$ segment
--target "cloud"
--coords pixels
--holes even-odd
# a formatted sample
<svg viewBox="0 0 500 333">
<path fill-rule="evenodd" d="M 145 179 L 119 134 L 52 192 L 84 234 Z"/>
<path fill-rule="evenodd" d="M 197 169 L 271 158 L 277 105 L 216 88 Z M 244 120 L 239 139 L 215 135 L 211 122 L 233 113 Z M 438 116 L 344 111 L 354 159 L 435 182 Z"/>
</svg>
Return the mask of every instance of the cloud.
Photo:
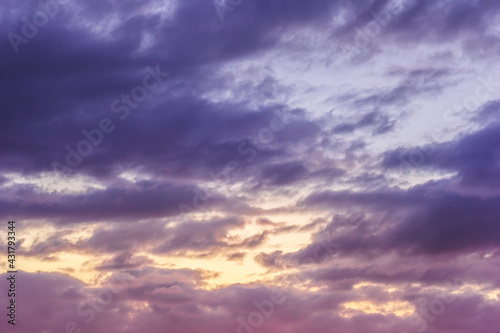
<svg viewBox="0 0 500 333">
<path fill-rule="evenodd" d="M 454 141 L 422 147 L 410 148 L 402 148 L 386 153 L 382 162 L 382 166 L 386 169 L 408 167 L 408 161 L 415 161 L 410 167 L 439 169 L 454 172 L 456 172 L 463 186 L 470 186 L 497 187 L 500 173 L 499 165 L 500 151 L 497 143 L 500 141 L 499 126 L 497 123 L 493 123 L 480 130 L 464 136 Z"/>
<path fill-rule="evenodd" d="M 70 321 L 82 329 L 112 332 L 129 331 L 141 328 L 143 332 L 156 332 L 167 326 L 175 332 L 206 332 L 206 327 L 210 327 L 210 332 L 229 330 L 236 331 L 243 320 L 268 333 L 292 324 L 298 330 L 306 329 L 310 332 L 321 332 L 326 325 L 347 329 L 353 325 L 366 331 L 370 326 L 374 332 L 398 332 L 403 329 L 408 330 L 417 326 L 410 317 L 399 317 L 392 314 L 369 314 L 358 311 L 351 317 L 339 316 L 349 303 L 363 300 L 386 305 L 393 297 L 380 287 L 361 287 L 357 296 L 353 291 L 335 292 L 319 297 L 307 291 L 273 289 L 262 286 L 231 286 L 212 291 L 193 288 L 193 284 L 182 282 L 187 278 L 197 278 L 194 271 L 144 270 L 134 272 L 121 282 L 111 279 L 98 289 L 90 289 L 83 283 L 60 274 L 49 273 L 21 274 L 25 287 L 20 290 L 19 301 L 25 304 L 24 311 L 32 314 L 30 321 L 19 320 L 16 328 L 22 333 L 43 327 L 50 331 L 59 331 Z M 489 302 L 482 298 L 462 292 L 452 297 L 454 302 L 446 303 L 438 316 L 432 309 L 433 300 L 440 299 L 449 300 L 450 295 L 435 296 L 429 293 L 412 300 L 416 306 L 421 306 L 433 320 L 425 322 L 430 332 L 460 327 L 467 332 L 486 331 L 490 328 L 489 323 L 493 323 L 500 310 L 497 304 Z M 476 313 L 478 324 L 468 321 L 468 313 Z M 249 316 L 254 310 L 259 318 L 260 325 Z M 403 296 L 409 299 L 415 296 L 410 288 Z M 42 305 L 37 300 L 43 300 L 44 308 L 52 311 L 40 311 Z M 279 297 L 271 296 L 273 292 L 278 293 Z M 269 317 L 264 316 L 262 311 L 269 313 Z M 422 326 L 422 318 L 417 323 Z M 272 304 L 271 299 L 279 301 Z M 6 280 L 3 273 L 2 281 Z M 3 329 L 6 324 L 2 322 Z"/>
<path fill-rule="evenodd" d="M 166 216 L 173 216 L 181 213 L 179 205 L 183 204 L 192 206 L 193 200 L 196 196 L 196 187 L 181 185 L 177 185 L 173 183 L 153 183 L 145 181 L 130 187 L 109 187 L 103 190 L 96 190 L 88 193 L 73 195 L 47 195 L 39 197 L 35 197 L 31 200 L 26 200 L 21 204 L 18 197 L 23 194 L 17 190 L 11 197 L 0 202 L 0 206 L 7 216 L 14 216 L 18 218 L 27 218 L 50 219 L 56 223 L 64 224 L 80 222 L 87 222 L 119 219 L 124 220 L 133 220 Z M 211 207 L 207 196 L 199 206 L 203 203 L 207 203 L 203 208 Z M 214 198 L 213 204 L 220 199 L 220 195 Z"/>
</svg>

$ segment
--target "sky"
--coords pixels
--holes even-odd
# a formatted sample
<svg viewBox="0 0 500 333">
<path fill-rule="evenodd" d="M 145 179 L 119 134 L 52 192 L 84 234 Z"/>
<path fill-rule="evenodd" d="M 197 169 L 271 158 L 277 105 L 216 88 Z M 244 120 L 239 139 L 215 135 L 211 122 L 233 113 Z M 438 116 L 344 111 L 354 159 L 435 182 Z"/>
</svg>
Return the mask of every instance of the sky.
<svg viewBox="0 0 500 333">
<path fill-rule="evenodd" d="M 134 0 L 3 0 L 0 5 L 0 212 L 0 247 L 7 248 L 7 221 L 16 220 L 17 308 L 15 327 L 2 312 L 0 331 L 10 333 L 161 333 L 299 333 L 498 333 L 500 313 L 500 106 L 500 2 L 495 0 Z M 8 305 L 7 255 L 0 262 L 0 287 L 2 310 Z"/>
</svg>

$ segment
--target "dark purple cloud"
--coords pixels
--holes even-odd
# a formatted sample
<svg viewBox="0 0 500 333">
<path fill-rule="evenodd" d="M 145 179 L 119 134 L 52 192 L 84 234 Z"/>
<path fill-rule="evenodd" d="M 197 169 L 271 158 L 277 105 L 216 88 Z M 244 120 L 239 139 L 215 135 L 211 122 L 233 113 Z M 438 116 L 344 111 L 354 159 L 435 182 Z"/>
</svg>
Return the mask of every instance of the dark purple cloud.
<svg viewBox="0 0 500 333">
<path fill-rule="evenodd" d="M 493 123 L 476 132 L 464 136 L 454 141 L 441 144 L 435 144 L 427 147 L 403 148 L 389 152 L 384 157 L 382 164 L 384 168 L 427 168 L 456 172 L 463 186 L 473 186 L 498 187 L 498 182 L 500 174 L 500 147 L 498 143 L 500 140 L 500 127 L 497 123 Z M 492 105 L 487 110 L 493 110 Z"/>
<path fill-rule="evenodd" d="M 36 196 L 36 190 L 31 187 L 11 188 L 10 196 L 1 201 L 0 206 L 6 216 L 22 218 L 36 218 L 51 219 L 52 222 L 62 224 L 108 220 L 117 220 L 126 221 L 163 216 L 172 216 L 182 213 L 181 205 L 189 206 L 193 209 L 195 199 L 199 209 L 207 209 L 218 202 L 225 200 L 219 196 L 210 197 L 202 191 L 193 186 L 179 185 L 172 183 L 158 183 L 143 181 L 133 186 L 121 187 L 112 187 L 102 190 L 91 191 L 81 194 L 53 195 Z M 23 202 L 19 201 L 22 196 L 28 198 Z"/>
</svg>

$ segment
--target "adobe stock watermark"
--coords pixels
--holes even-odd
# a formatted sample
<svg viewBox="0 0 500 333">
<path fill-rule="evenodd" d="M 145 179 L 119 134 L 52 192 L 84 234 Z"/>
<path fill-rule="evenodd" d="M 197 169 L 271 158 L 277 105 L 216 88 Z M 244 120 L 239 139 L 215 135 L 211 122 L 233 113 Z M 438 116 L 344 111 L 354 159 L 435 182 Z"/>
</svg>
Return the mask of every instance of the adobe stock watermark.
<svg viewBox="0 0 500 333">
<path fill-rule="evenodd" d="M 474 92 L 464 98 L 461 102 L 453 104 L 453 106 L 445 110 L 443 117 L 444 122 L 448 124 L 455 124 L 460 121 L 456 116 L 457 113 L 465 110 L 471 112 L 475 111 L 491 99 L 495 92 L 499 91 L 500 86 L 500 82 L 495 82 L 491 73 L 488 77 L 482 76 L 477 77 L 478 82 L 474 89 Z M 420 166 L 435 153 L 434 143 L 438 142 L 439 130 L 438 128 L 432 133 L 431 142 L 427 148 L 418 148 L 412 152 L 401 152 L 398 158 L 402 167 L 406 169 Z"/>
<path fill-rule="evenodd" d="M 356 33 L 352 43 L 341 43 L 338 48 L 342 54 L 357 54 L 370 45 L 375 38 L 379 35 L 385 27 L 389 25 L 393 19 L 405 9 L 404 0 L 393 0 L 387 4 L 387 7 L 378 12 L 372 10 L 370 13 L 374 19 L 361 28 L 357 27 L 354 29 Z"/>
<path fill-rule="evenodd" d="M 224 21 L 224 16 L 227 11 L 231 12 L 244 1 L 242 0 L 213 0 L 213 5 L 218 16 L 221 21 Z"/>
<path fill-rule="evenodd" d="M 116 296 L 122 292 L 122 287 L 131 282 L 134 278 L 128 274 L 116 274 L 111 277 L 111 285 L 105 289 L 99 290 L 95 296 L 79 303 L 76 309 L 76 314 L 83 319 L 84 323 L 78 323 L 74 321 L 69 321 L 65 323 L 63 331 L 57 332 L 55 333 L 82 333 L 82 325 L 89 324 L 95 320 L 96 314 L 102 312 L 104 308 L 112 303 Z M 52 331 L 44 331 L 44 333 L 52 333 Z"/>
<path fill-rule="evenodd" d="M 252 162 L 257 156 L 259 151 L 263 150 L 265 145 L 271 143 L 274 139 L 275 133 L 281 132 L 290 121 L 282 111 L 274 110 L 273 113 L 274 115 L 270 121 L 268 127 L 264 127 L 258 132 L 256 137 L 251 140 L 247 139 L 240 141 L 237 147 L 237 151 L 240 156 L 244 156 L 249 155 L 244 161 L 243 163 L 235 159 L 228 161 L 225 167 L 221 170 L 217 172 L 211 171 L 208 174 L 213 181 L 217 181 L 229 183 L 236 174 L 241 171 L 243 166 Z M 193 212 L 198 209 L 201 209 L 204 204 L 208 203 L 208 198 L 201 189 L 194 189 L 195 194 L 192 200 L 192 206 L 182 203 L 178 205 L 179 213 L 183 214 Z M 254 140 L 254 145 L 249 142 Z"/>
<path fill-rule="evenodd" d="M 67 152 L 64 164 L 54 160 L 51 165 L 54 171 L 70 174 L 83 162 L 84 158 L 92 154 L 94 149 L 102 144 L 106 135 L 110 134 L 116 129 L 116 125 L 110 118 L 104 117 L 96 124 L 96 127 L 89 130 L 84 129 L 80 132 L 85 138 L 78 142 L 75 146 L 67 145 L 65 148 Z M 144 101 L 152 92 L 159 88 L 169 73 L 160 71 L 160 66 L 158 64 L 153 68 L 147 65 L 146 70 L 147 74 L 144 75 L 142 83 L 132 88 L 129 94 L 121 94 L 120 98 L 115 99 L 110 106 L 111 112 L 116 113 L 119 119 L 123 121 L 129 116 L 131 109 L 136 109 L 140 102 Z"/>
<path fill-rule="evenodd" d="M 240 316 L 237 318 L 238 324 L 236 331 L 238 333 L 253 333 L 255 329 L 261 327 L 264 323 L 266 318 L 269 318 L 274 312 L 276 307 L 285 303 L 287 299 L 287 297 L 283 291 L 275 290 L 271 292 L 270 298 L 259 302 L 260 301 L 255 300 L 251 303 L 255 306 L 256 310 L 249 313 L 246 319 Z"/>
<path fill-rule="evenodd" d="M 283 131 L 290 121 L 290 120 L 283 111 L 273 110 L 274 115 L 270 121 L 268 127 L 261 128 L 255 137 L 243 140 L 238 144 L 237 151 L 240 156 L 249 155 L 245 160 L 246 162 L 242 163 L 235 159 L 229 161 L 223 169 L 218 172 L 209 172 L 210 178 L 214 181 L 230 182 L 232 178 L 237 172 L 241 171 L 242 165 L 250 163 L 257 157 L 259 151 L 261 151 L 274 140 L 275 134 Z"/>
<path fill-rule="evenodd" d="M 47 25 L 51 18 L 55 17 L 60 11 L 60 6 L 64 6 L 70 2 L 69 0 L 42 0 L 38 2 L 38 10 L 32 15 L 31 19 L 25 16 L 21 20 L 23 24 L 18 34 L 11 31 L 6 35 L 12 47 L 15 54 L 19 54 L 19 46 L 22 44 L 26 44 L 38 34 L 39 29 Z"/>
<path fill-rule="evenodd" d="M 443 295 L 434 297 L 427 301 L 421 300 L 417 305 L 416 310 L 416 314 L 410 317 L 410 325 L 413 326 L 417 333 L 421 333 L 425 331 L 428 327 L 430 322 L 434 322 L 439 315 L 443 314 L 446 308 L 446 305 L 448 305 L 455 301 L 456 296 L 452 294 L 448 295 L 443 294 Z M 453 283 L 448 280 L 444 282 L 450 289 L 455 288 L 460 285 L 460 281 L 457 278 Z M 400 333 L 408 333 L 410 332 L 404 331 Z"/>
</svg>

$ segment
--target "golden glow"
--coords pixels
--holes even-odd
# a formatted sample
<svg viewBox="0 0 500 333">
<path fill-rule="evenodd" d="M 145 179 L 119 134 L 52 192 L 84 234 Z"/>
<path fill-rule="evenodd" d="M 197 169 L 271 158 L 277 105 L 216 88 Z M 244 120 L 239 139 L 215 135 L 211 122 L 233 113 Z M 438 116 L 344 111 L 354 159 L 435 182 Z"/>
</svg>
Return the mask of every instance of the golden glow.
<svg viewBox="0 0 500 333">
<path fill-rule="evenodd" d="M 384 303 L 379 304 L 367 301 L 361 301 L 357 302 L 349 302 L 342 304 L 346 310 L 340 314 L 345 317 L 352 317 L 355 313 L 360 311 L 366 313 L 378 313 L 386 315 L 393 314 L 399 317 L 406 317 L 411 315 L 415 310 L 414 306 L 407 302 L 403 301 L 391 301 Z"/>
<path fill-rule="evenodd" d="M 489 290 L 489 286 L 487 285 L 464 284 L 461 286 L 451 294 L 455 294 L 468 294 L 466 293 L 478 294 L 482 296 L 487 300 L 492 301 L 499 301 L 500 299 L 500 289 L 498 288 Z"/>
<path fill-rule="evenodd" d="M 247 257 L 243 260 L 243 264 L 238 262 L 229 261 L 223 257 L 207 258 L 202 258 L 198 259 L 194 258 L 185 258 L 162 256 L 149 255 L 149 258 L 153 259 L 157 264 L 158 267 L 165 268 L 164 266 L 171 267 L 177 269 L 200 269 L 218 273 L 218 275 L 206 281 L 208 283 L 207 288 L 208 289 L 216 288 L 223 285 L 228 285 L 238 283 L 248 283 L 256 281 L 267 271 L 257 264 L 253 259 L 253 257 Z"/>
<path fill-rule="evenodd" d="M 246 250 L 246 257 L 241 261 L 228 261 L 226 256 L 230 251 L 221 252 L 210 257 L 191 258 L 187 257 L 197 253 L 189 253 L 181 257 L 171 255 L 167 256 L 152 255 L 148 253 L 136 254 L 146 256 L 154 262 L 152 266 L 160 268 L 186 268 L 195 270 L 199 269 L 217 273 L 217 276 L 212 277 L 207 280 L 207 288 L 215 288 L 222 285 L 228 285 L 236 283 L 250 283 L 264 280 L 269 281 L 273 279 L 273 275 L 267 273 L 267 269 L 255 262 L 254 257 L 262 252 L 272 252 L 278 250 L 285 252 L 295 252 L 310 242 L 310 231 L 304 232 L 293 231 L 288 233 L 274 234 L 270 233 L 262 245 L 254 249 Z M 35 257 L 26 257 L 19 260 L 19 269 L 30 272 L 43 271 L 64 273 L 89 283 L 95 282 L 98 277 L 104 274 L 100 271 L 95 270 L 95 266 L 99 265 L 102 260 L 111 258 L 91 254 L 79 253 L 69 253 L 63 251 L 51 253 L 49 258 Z M 75 226 L 70 229 L 61 229 L 48 225 L 34 225 L 23 230 L 24 247 L 29 248 L 39 242 L 43 242 L 53 236 L 59 234 L 58 239 L 66 241 L 71 244 L 76 244 L 79 240 L 90 238 L 95 230 L 100 224 Z M 265 227 L 247 222 L 243 228 L 230 230 L 227 241 L 236 244 L 249 237 L 258 235 L 264 230 L 273 230 L 274 226 Z M 301 217 L 295 217 L 293 223 L 301 224 Z M 274 218 L 274 221 L 280 222 L 283 220 Z M 289 216 L 279 216 L 284 219 Z"/>
<path fill-rule="evenodd" d="M 40 271 L 47 272 L 55 272 L 67 274 L 88 283 L 92 284 L 95 280 L 99 272 L 94 270 L 89 270 L 84 268 L 84 264 L 93 258 L 89 256 L 70 253 L 59 253 L 54 256 L 54 261 L 44 261 L 40 259 L 31 257 L 25 258 L 22 257 L 17 260 L 18 270 L 29 272 L 36 272 Z"/>
</svg>

